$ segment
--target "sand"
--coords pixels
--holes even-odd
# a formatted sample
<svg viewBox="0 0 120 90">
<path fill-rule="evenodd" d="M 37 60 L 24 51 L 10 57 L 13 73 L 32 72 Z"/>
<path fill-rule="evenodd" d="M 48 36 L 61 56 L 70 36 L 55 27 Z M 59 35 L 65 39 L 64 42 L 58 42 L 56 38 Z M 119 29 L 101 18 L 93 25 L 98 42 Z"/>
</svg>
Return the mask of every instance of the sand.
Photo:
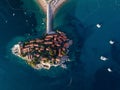
<svg viewBox="0 0 120 90">
<path fill-rule="evenodd" d="M 37 3 L 41 6 L 45 13 L 47 12 L 47 3 L 51 3 L 50 4 L 53 14 L 55 14 L 55 13 L 60 6 L 65 2 L 68 0 L 48 0 L 50 1 L 42 0 L 37 0 Z"/>
<path fill-rule="evenodd" d="M 47 12 L 47 4 L 46 0 L 37 0 L 37 2 L 42 8 L 45 13 Z"/>
</svg>

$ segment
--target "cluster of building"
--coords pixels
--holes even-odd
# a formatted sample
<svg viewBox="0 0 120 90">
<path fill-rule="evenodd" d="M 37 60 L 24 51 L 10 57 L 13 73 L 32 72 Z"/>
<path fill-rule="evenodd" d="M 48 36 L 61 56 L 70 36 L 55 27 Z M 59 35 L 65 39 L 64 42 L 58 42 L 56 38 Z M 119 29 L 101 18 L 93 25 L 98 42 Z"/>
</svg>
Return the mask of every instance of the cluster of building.
<svg viewBox="0 0 120 90">
<path fill-rule="evenodd" d="M 67 55 L 69 46 L 72 44 L 72 41 L 68 39 L 66 35 L 62 32 L 58 31 L 56 33 L 52 34 L 44 35 L 46 36 L 42 38 L 44 39 L 36 38 L 36 39 L 24 42 L 20 42 L 19 45 L 19 56 L 24 57 L 25 57 L 28 62 L 32 62 L 32 64 L 37 65 L 37 64 L 41 64 L 41 63 L 45 65 L 46 67 L 49 66 L 54 65 L 58 65 L 64 62 L 68 59 L 68 56 Z"/>
</svg>

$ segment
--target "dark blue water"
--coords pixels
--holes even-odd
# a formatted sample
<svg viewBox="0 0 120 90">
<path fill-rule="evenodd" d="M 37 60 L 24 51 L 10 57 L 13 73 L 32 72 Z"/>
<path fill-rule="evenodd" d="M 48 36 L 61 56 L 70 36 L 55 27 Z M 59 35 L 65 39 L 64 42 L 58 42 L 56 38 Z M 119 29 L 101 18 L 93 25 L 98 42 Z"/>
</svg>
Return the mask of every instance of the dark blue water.
<svg viewBox="0 0 120 90">
<path fill-rule="evenodd" d="M 12 46 L 16 43 L 21 40 L 26 39 L 31 36 L 35 36 L 42 35 L 45 29 L 45 24 L 40 24 L 45 22 L 45 14 L 34 4 L 30 4 L 34 1 L 29 1 L 28 0 L 29 4 L 24 1 L 24 3 L 20 0 L 0 0 L 0 90 L 120 90 L 120 34 L 119 36 L 120 30 L 120 16 L 119 18 L 120 12 L 120 0 L 71 0 L 64 5 L 57 13 L 55 17 L 54 24 L 54 30 L 58 29 L 65 32 L 71 40 L 75 43 L 71 46 L 69 55 L 72 62 L 67 63 L 68 67 L 66 70 L 59 67 L 50 69 L 49 71 L 45 70 L 36 71 L 30 67 L 24 62 L 18 58 L 11 54 L 10 50 Z M 102 55 L 108 57 L 108 61 L 102 61 L 98 58 Z M 97 22 L 102 24 L 102 28 L 98 29 L 96 26 Z M 109 40 L 114 40 L 115 44 L 110 46 Z M 111 68 L 113 72 L 108 72 L 107 68 Z"/>
</svg>

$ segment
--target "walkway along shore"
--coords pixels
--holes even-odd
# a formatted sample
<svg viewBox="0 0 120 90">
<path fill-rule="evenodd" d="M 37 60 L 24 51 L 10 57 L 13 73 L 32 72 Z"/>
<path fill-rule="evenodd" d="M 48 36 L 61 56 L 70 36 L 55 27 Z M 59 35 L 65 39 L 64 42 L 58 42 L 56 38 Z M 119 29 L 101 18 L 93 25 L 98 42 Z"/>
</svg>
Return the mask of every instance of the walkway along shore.
<svg viewBox="0 0 120 90">
<path fill-rule="evenodd" d="M 47 21 L 46 30 L 46 34 L 52 34 L 56 32 L 52 31 L 53 19 L 53 17 L 57 9 L 66 1 L 68 0 L 47 0 L 49 1 L 43 0 L 37 0 L 38 4 L 42 7 L 43 11 L 47 14 Z"/>
</svg>

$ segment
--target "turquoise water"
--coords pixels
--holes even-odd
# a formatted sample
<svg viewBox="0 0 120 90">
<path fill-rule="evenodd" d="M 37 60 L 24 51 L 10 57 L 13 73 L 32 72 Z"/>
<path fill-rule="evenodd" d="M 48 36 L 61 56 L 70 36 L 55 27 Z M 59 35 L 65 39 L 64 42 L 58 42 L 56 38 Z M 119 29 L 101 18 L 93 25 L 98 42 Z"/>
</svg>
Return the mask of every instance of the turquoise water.
<svg viewBox="0 0 120 90">
<path fill-rule="evenodd" d="M 57 68 L 52 68 L 50 71 L 44 70 L 37 71 L 28 66 L 25 62 L 11 54 L 10 50 L 12 46 L 20 40 L 26 39 L 30 37 L 35 36 L 34 37 L 42 35 L 45 31 L 45 15 L 35 2 L 34 0 L 29 0 L 31 1 L 25 0 L 1 0 L 0 5 L 1 5 L 0 10 L 1 10 L 0 15 L 0 52 L 0 90 L 58 90 L 109 90 L 118 90 L 120 89 L 119 85 L 120 81 L 120 60 L 119 62 L 120 54 L 119 55 L 120 47 L 120 34 L 119 36 L 120 30 L 120 19 L 119 15 L 120 15 L 120 0 L 70 0 L 59 9 L 55 16 L 54 21 L 54 30 L 58 29 L 66 33 L 69 38 L 73 40 L 73 45 L 71 46 L 69 55 L 72 62 L 67 63 L 69 69 L 63 69 L 59 67 Z M 105 62 L 99 59 L 101 55 L 106 56 L 109 60 Z M 116 42 L 112 47 L 109 43 L 109 40 L 113 40 Z M 103 25 L 99 30 L 96 26 L 97 22 Z M 114 71 L 110 73 L 106 70 L 109 67 Z M 15 16 L 12 14 L 15 13 Z M 28 20 L 28 23 L 25 21 Z M 6 21 L 7 19 L 7 23 L 5 23 Z"/>
</svg>

